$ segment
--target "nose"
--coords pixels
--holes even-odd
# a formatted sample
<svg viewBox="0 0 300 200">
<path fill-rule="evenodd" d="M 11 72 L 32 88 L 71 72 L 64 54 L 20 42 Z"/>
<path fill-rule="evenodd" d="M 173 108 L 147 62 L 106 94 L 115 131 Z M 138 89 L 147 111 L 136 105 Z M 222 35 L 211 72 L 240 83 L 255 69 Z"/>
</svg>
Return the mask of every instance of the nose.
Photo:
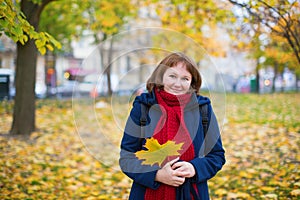
<svg viewBox="0 0 300 200">
<path fill-rule="evenodd" d="M 181 86 L 181 80 L 178 78 L 177 78 L 174 83 L 174 86 L 179 87 Z"/>
</svg>

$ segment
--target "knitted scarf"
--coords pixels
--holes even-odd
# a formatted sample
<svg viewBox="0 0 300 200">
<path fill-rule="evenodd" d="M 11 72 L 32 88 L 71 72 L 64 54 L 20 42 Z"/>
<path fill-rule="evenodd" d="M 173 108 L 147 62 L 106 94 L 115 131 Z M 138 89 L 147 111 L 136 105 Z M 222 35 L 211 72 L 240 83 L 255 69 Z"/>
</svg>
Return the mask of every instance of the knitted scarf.
<svg viewBox="0 0 300 200">
<path fill-rule="evenodd" d="M 170 140 L 174 141 L 178 144 L 184 142 L 184 144 L 180 153 L 180 160 L 189 161 L 194 158 L 195 154 L 194 151 L 194 147 L 187 128 L 184 122 L 184 117 L 183 113 L 186 105 L 190 100 L 192 94 L 175 95 L 168 93 L 163 90 L 155 90 L 155 93 L 158 103 L 161 107 L 162 112 L 162 116 L 159 120 L 157 125 L 155 129 L 153 137 L 158 140 L 159 144 L 163 144 Z M 170 186 L 162 183 L 158 189 L 154 190 L 150 188 L 147 188 L 145 194 L 145 200 L 176 200 L 176 187 Z M 177 158 L 175 157 L 169 158 L 167 162 L 171 160 Z"/>
</svg>

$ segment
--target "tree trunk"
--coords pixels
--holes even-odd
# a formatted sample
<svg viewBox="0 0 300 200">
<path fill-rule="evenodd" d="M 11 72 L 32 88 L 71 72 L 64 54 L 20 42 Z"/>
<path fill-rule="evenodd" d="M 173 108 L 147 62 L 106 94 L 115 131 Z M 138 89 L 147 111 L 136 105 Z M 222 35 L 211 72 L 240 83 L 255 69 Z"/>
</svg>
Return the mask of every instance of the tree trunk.
<svg viewBox="0 0 300 200">
<path fill-rule="evenodd" d="M 257 64 L 255 72 L 256 70 L 256 91 L 254 92 L 259 93 L 260 93 L 260 80 L 259 67 L 260 69 L 259 65 L 260 67 L 259 61 L 257 58 Z"/>
<path fill-rule="evenodd" d="M 278 64 L 279 63 L 275 62 L 274 67 L 274 74 L 272 82 L 272 93 L 275 93 L 276 90 L 275 85 L 275 81 L 278 74 L 278 70 L 279 72 L 278 68 Z"/>
<path fill-rule="evenodd" d="M 24 46 L 18 42 L 17 46 L 17 50 L 16 73 L 16 92 L 14 110 L 13 117 L 13 121 L 11 130 L 11 134 L 19 134 L 28 135 L 35 130 L 35 93 L 34 89 L 35 87 L 36 69 L 37 51 L 33 40 L 31 40 L 24 45 Z"/>
<path fill-rule="evenodd" d="M 11 134 L 16 135 L 22 134 L 23 135 L 28 135 L 35 130 L 35 90 L 36 72 L 37 54 L 37 50 L 35 44 L 33 40 L 30 40 L 24 45 L 17 43 L 16 73 L 16 77 L 15 81 L 16 87 L 16 92 L 12 126 L 10 132 Z M 52 0 L 44 0 L 41 5 L 35 4 L 28 0 L 22 0 L 20 4 L 21 4 L 21 10 L 25 15 L 28 21 L 35 29 L 37 32 L 41 12 L 45 5 Z"/>
<path fill-rule="evenodd" d="M 110 41 L 110 46 L 108 54 L 108 61 L 106 70 L 107 80 L 108 91 L 108 95 L 111 96 L 113 91 L 112 92 L 111 79 L 111 69 L 112 65 L 111 61 L 112 63 L 113 49 L 113 41 L 114 43 L 113 36 Z"/>
<path fill-rule="evenodd" d="M 299 79 L 300 75 L 296 74 L 296 91 L 300 91 L 300 88 L 298 83 L 300 82 L 300 77 Z"/>
<path fill-rule="evenodd" d="M 280 92 L 284 92 L 285 87 L 284 78 L 284 74 L 282 70 L 281 75 L 281 79 L 282 81 L 281 85 Z"/>
<path fill-rule="evenodd" d="M 107 54 L 105 49 L 104 46 L 103 41 L 101 46 L 100 44 L 100 51 L 99 49 L 101 61 L 101 72 L 104 73 L 100 75 L 102 76 L 104 83 L 103 81 L 103 85 L 99 86 L 101 87 L 101 93 L 103 93 L 103 95 L 108 95 L 107 81 L 107 77 L 105 76 L 107 76 L 106 72 L 107 60 L 106 61 L 107 56 L 106 56 Z M 105 81 L 104 77 L 105 79 L 106 77 L 106 83 Z"/>
<path fill-rule="evenodd" d="M 299 76 L 296 71 L 293 71 L 295 75 L 295 90 L 296 92 L 300 91 L 299 88 L 300 90 L 298 83 L 300 80 L 299 81 Z"/>
</svg>

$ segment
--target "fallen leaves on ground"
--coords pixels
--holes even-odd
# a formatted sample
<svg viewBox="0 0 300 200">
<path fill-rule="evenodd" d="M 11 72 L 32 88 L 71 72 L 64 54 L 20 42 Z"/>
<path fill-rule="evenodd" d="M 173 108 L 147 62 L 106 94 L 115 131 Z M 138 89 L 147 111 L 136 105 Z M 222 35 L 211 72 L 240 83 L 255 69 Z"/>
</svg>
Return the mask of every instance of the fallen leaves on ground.
<svg viewBox="0 0 300 200">
<path fill-rule="evenodd" d="M 12 120 L 12 102 L 0 102 L 0 125 L 1 129 L 0 144 L 0 199 L 127 199 L 130 187 L 131 181 L 114 166 L 107 166 L 95 159 L 87 150 L 76 132 L 71 101 L 39 100 L 37 104 L 37 130 L 29 138 L 15 137 L 9 137 L 8 133 Z M 212 200 L 221 199 L 300 199 L 300 156 L 299 152 L 300 142 L 300 94 L 279 94 L 261 95 L 249 94 L 245 95 L 227 94 L 226 109 L 227 122 L 221 133 L 227 161 L 223 169 L 212 179 L 208 181 Z M 116 127 L 114 116 L 111 113 L 111 107 L 107 106 L 95 111 L 101 120 L 98 122 L 107 137 L 112 137 L 114 143 L 121 139 L 122 131 Z M 125 104 L 123 114 L 118 107 L 118 120 L 128 115 L 128 104 Z M 84 105 L 79 110 L 89 124 L 89 119 L 84 113 Z M 97 143 L 93 142 L 93 147 L 97 149 Z M 99 144 L 98 148 L 102 150 L 103 144 Z M 111 152 L 104 152 L 107 156 Z M 90 131 L 86 126 L 85 131 Z"/>
<path fill-rule="evenodd" d="M 64 102 L 66 105 L 59 106 L 60 102 L 53 102 L 51 101 L 39 106 L 37 110 L 37 121 L 38 131 L 34 132 L 29 138 L 17 137 L 10 137 L 2 132 L 0 138 L 0 199 L 127 199 L 129 182 L 121 172 L 109 166 L 104 165 L 92 157 L 83 145 L 75 130 L 71 102 Z M 0 126 L 9 131 L 9 126 L 11 122 L 11 116 L 2 110 L 1 115 L 6 118 L 1 117 Z M 101 144 L 97 145 L 101 148 Z"/>
<path fill-rule="evenodd" d="M 222 138 L 226 153 L 227 162 L 223 168 L 214 178 L 209 181 L 209 185 L 211 190 L 212 199 L 299 199 L 300 195 L 299 191 L 300 187 L 300 126 L 299 122 L 300 116 L 300 102 L 299 100 L 300 94 L 281 94 L 259 95 L 250 94 L 246 95 L 232 95 L 227 95 L 227 112 L 228 122 L 224 127 L 222 134 Z"/>
</svg>

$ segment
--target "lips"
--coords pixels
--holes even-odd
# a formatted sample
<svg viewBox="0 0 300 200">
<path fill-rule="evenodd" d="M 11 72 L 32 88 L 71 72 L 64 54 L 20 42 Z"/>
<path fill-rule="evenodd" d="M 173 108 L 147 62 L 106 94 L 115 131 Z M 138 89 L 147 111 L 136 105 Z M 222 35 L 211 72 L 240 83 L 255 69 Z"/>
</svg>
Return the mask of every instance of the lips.
<svg viewBox="0 0 300 200">
<path fill-rule="evenodd" d="M 172 89 L 171 89 L 173 93 L 175 93 L 180 94 L 184 92 L 182 90 Z"/>
</svg>

